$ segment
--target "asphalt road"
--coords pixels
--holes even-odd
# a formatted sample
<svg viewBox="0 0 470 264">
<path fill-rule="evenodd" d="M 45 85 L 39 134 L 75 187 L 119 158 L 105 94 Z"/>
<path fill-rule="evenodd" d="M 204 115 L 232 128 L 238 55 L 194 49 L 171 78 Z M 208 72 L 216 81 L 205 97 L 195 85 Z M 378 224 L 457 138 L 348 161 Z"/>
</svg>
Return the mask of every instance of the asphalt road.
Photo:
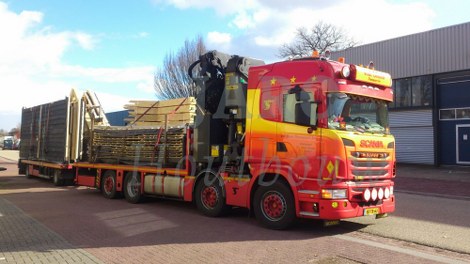
<svg viewBox="0 0 470 264">
<path fill-rule="evenodd" d="M 397 193 L 397 205 L 396 212 L 389 217 L 378 221 L 371 217 L 364 217 L 351 220 L 345 221 L 344 225 L 356 223 L 366 226 L 360 231 L 384 237 L 387 237 L 434 247 L 470 254 L 470 200 L 459 200 L 428 196 L 415 195 L 403 193 Z"/>
<path fill-rule="evenodd" d="M 35 254 L 45 255 L 70 250 L 79 250 L 69 253 L 82 256 L 77 262 L 83 259 L 107 263 L 221 263 L 385 263 L 470 263 L 469 247 L 470 233 L 468 221 L 470 201 L 397 193 L 398 206 L 395 214 L 385 219 L 359 218 L 352 221 L 343 221 L 340 226 L 325 228 L 315 221 L 300 221 L 292 230 L 282 231 L 267 230 L 259 226 L 246 210 L 235 209 L 226 217 L 214 219 L 201 216 L 193 204 L 153 198 L 142 204 L 129 204 L 124 199 L 110 200 L 103 198 L 98 191 L 81 187 L 54 187 L 50 182 L 40 179 L 29 179 L 17 175 L 16 163 L 0 158 L 0 166 L 9 169 L 0 173 L 0 199 L 17 210 L 16 215 L 23 214 L 32 219 L 26 223 L 40 225 L 65 241 L 58 246 L 54 242 L 45 250 L 31 250 L 29 243 L 18 243 L 18 247 L 0 248 L 0 264 L 7 262 L 9 256 L 27 251 L 32 252 L 27 258 L 34 260 Z M 16 240 L 21 228 L 14 232 L 8 232 L 2 225 L 9 216 L 0 206 L 0 244 L 10 236 L 14 236 Z"/>
</svg>

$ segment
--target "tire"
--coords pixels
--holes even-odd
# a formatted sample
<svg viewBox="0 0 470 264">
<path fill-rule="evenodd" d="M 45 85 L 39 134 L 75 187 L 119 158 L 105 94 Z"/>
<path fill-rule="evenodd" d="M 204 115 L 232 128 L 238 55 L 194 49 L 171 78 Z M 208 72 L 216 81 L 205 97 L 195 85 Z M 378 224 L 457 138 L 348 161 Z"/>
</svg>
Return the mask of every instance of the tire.
<svg viewBox="0 0 470 264">
<path fill-rule="evenodd" d="M 217 217 L 221 216 L 225 214 L 229 208 L 226 204 L 222 186 L 220 179 L 218 179 L 215 172 L 209 171 L 204 171 L 200 174 L 202 178 L 198 180 L 195 190 L 195 200 L 197 207 L 204 215 L 212 217 Z"/>
<path fill-rule="evenodd" d="M 56 186 L 63 186 L 64 184 L 64 180 L 62 176 L 62 174 L 60 170 L 54 170 L 53 172 L 52 181 L 53 179 L 53 184 Z"/>
<path fill-rule="evenodd" d="M 140 173 L 132 172 L 128 172 L 126 175 L 123 187 L 123 190 L 125 198 L 129 203 L 138 203 L 142 201 L 143 196 L 141 190 L 141 178 L 139 174 Z"/>
<path fill-rule="evenodd" d="M 109 199 L 113 199 L 117 197 L 116 184 L 116 175 L 115 171 L 111 170 L 107 170 L 103 175 L 102 177 L 101 184 L 101 190 L 104 197 Z"/>
<path fill-rule="evenodd" d="M 259 223 L 267 228 L 279 230 L 289 228 L 296 220 L 294 198 L 291 191 L 288 186 L 278 181 L 269 186 L 260 186 L 256 191 L 254 197 L 254 202 L 253 207 L 255 216 Z"/>
</svg>

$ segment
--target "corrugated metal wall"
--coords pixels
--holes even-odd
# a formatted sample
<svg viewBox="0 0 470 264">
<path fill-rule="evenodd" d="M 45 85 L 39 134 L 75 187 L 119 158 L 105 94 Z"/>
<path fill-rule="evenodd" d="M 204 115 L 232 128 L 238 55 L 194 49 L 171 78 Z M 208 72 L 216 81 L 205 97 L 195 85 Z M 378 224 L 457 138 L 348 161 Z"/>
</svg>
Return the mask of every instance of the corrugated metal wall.
<svg viewBox="0 0 470 264">
<path fill-rule="evenodd" d="M 465 69 L 470 69 L 470 22 L 462 24 L 446 27 L 393 39 L 351 48 L 344 51 L 336 52 L 332 53 L 332 58 L 345 57 L 346 63 L 361 64 L 367 65 L 371 60 L 374 61 L 376 69 L 391 73 L 393 79 L 454 71 Z"/>
<path fill-rule="evenodd" d="M 427 164 L 434 165 L 434 132 L 432 118 L 432 110 L 416 110 L 412 111 L 390 112 L 390 121 L 391 133 L 396 137 L 396 147 L 397 161 L 406 163 Z"/>
</svg>

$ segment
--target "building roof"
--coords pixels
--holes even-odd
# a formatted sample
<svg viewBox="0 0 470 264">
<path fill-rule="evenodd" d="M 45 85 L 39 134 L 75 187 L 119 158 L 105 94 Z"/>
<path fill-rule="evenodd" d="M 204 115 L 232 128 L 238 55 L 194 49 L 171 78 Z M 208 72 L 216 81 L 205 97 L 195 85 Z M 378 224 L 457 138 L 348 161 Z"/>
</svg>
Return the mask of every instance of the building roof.
<svg viewBox="0 0 470 264">
<path fill-rule="evenodd" d="M 470 27 L 470 22 L 446 27 L 377 42 L 363 45 L 332 53 L 332 58 L 345 57 L 347 63 L 367 65 L 370 61 L 374 61 L 376 69 L 390 73 L 394 79 L 431 74 L 450 72 L 470 69 Z"/>
</svg>

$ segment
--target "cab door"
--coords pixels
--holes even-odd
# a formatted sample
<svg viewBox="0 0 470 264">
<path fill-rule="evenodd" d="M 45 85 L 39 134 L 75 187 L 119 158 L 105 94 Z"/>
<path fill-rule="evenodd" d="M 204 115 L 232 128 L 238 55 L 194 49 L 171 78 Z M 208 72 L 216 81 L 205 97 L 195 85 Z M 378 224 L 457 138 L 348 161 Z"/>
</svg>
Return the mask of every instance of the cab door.
<svg viewBox="0 0 470 264">
<path fill-rule="evenodd" d="M 301 178 L 314 178 L 317 176 L 320 162 L 319 156 L 320 152 L 319 145 L 320 137 L 319 130 L 316 129 L 317 121 L 317 109 L 318 103 L 315 99 L 315 95 L 319 87 L 312 86 L 308 87 L 299 85 L 283 87 L 279 96 L 281 111 L 281 122 L 277 123 L 276 153 L 281 164 L 290 166 L 294 174 Z"/>
</svg>

